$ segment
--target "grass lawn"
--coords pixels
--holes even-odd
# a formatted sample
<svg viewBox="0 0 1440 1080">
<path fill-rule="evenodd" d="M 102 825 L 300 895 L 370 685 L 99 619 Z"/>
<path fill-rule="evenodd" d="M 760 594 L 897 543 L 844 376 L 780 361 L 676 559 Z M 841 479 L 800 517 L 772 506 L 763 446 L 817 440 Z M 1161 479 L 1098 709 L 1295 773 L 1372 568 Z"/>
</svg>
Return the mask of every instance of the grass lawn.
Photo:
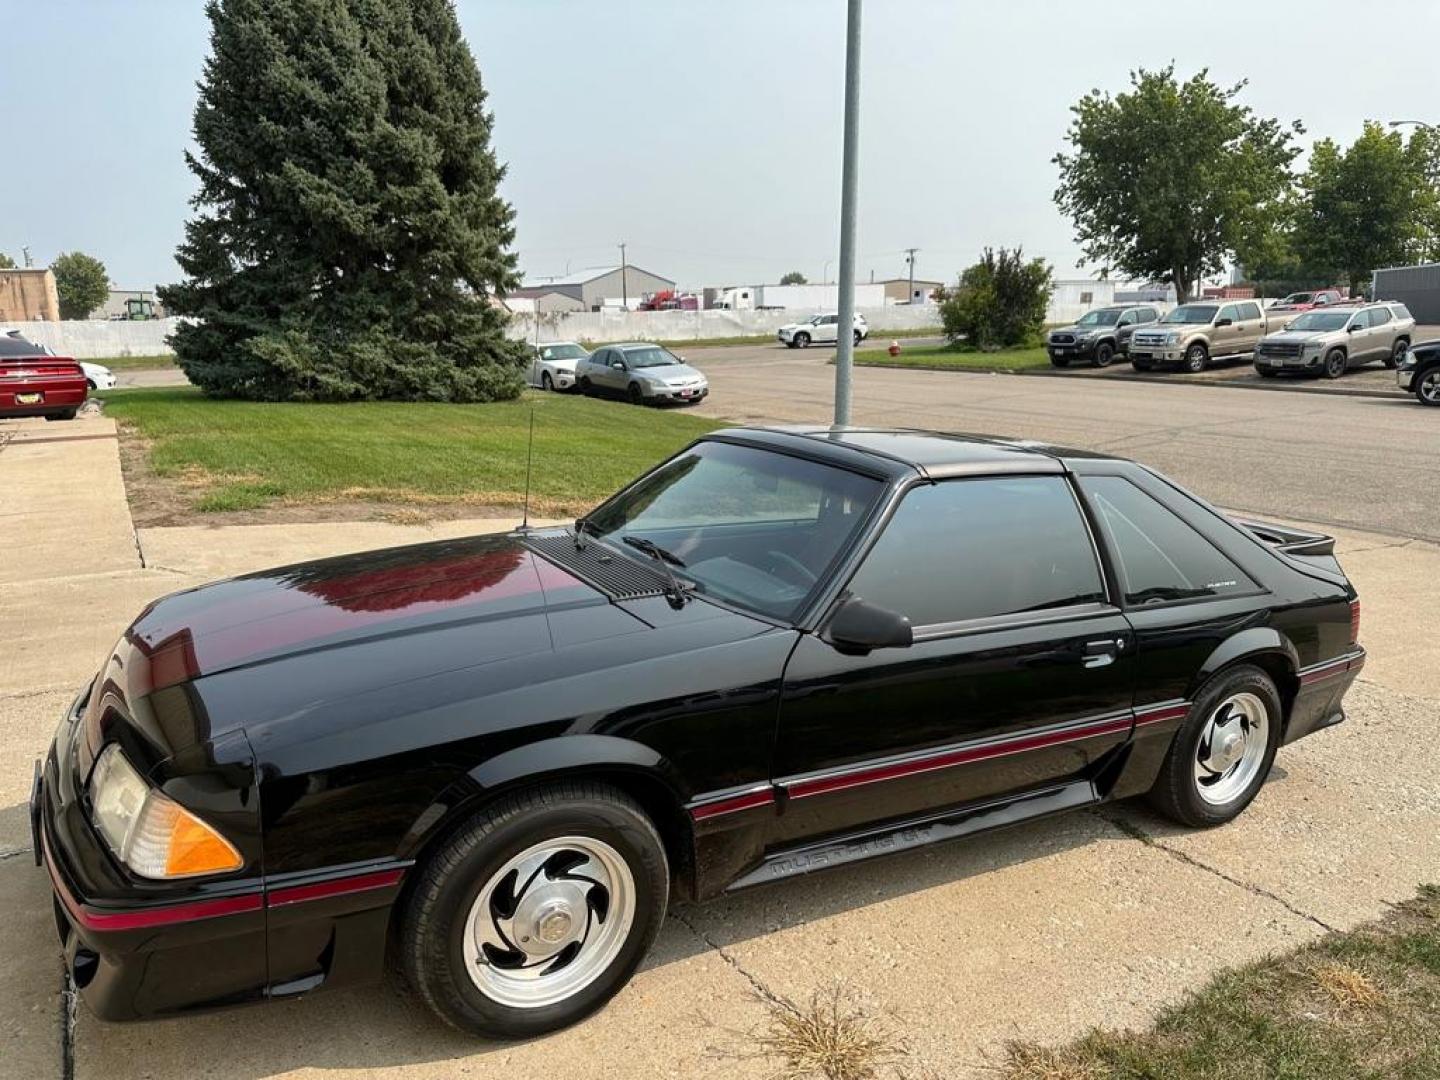
<svg viewBox="0 0 1440 1080">
<path fill-rule="evenodd" d="M 527 393 L 520 401 L 485 405 L 370 403 L 328 405 L 255 403 L 211 400 L 190 389 L 150 389 L 100 393 L 107 414 L 122 422 L 128 437 L 144 440 L 154 476 L 181 489 L 187 506 L 202 512 L 251 510 L 277 503 L 374 502 L 414 505 L 519 506 L 523 501 L 528 429 L 533 407 L 535 427 L 531 509 L 541 515 L 566 515 L 586 510 L 632 478 L 716 424 L 678 409 L 643 409 L 628 404 L 555 394 Z"/>
<path fill-rule="evenodd" d="M 700 339 L 659 340 L 654 343 L 673 351 L 696 350 L 714 347 L 778 343 L 774 333 Z M 872 330 L 870 340 L 881 338 L 891 339 L 940 336 L 942 329 L 938 326 L 901 330 Z M 582 339 L 579 343 L 592 350 L 602 344 Z"/>
<path fill-rule="evenodd" d="M 1176 1080 L 1264 1078 L 1307 1080 L 1440 1076 L 1440 888 L 1431 886 L 1375 923 L 1344 933 L 1332 934 L 1304 948 L 1226 973 L 1181 1003 L 1160 1013 L 1149 1030 L 1138 1032 L 1096 1031 L 1059 1049 L 1012 1044 L 1006 1065 L 997 1071 L 1004 1080 Z"/>
<path fill-rule="evenodd" d="M 944 344 L 903 347 L 900 356 L 891 358 L 884 348 L 866 348 L 855 352 L 855 364 L 866 366 L 975 371 L 1019 371 L 1051 367 L 1044 347 L 1007 349 L 994 352 L 982 352 L 968 347 Z"/>
<path fill-rule="evenodd" d="M 98 364 L 114 371 L 123 371 L 170 368 L 175 366 L 175 358 L 172 353 L 162 355 L 116 357 L 87 360 L 87 362 Z"/>
</svg>

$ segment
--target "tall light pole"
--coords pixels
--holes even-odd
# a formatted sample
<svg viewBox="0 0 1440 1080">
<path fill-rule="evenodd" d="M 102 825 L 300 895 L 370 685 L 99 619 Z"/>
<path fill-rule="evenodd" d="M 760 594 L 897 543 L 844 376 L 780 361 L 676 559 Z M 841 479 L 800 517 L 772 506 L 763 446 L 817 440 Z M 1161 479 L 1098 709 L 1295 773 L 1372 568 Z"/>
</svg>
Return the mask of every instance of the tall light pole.
<svg viewBox="0 0 1440 1080">
<path fill-rule="evenodd" d="M 628 311 L 628 293 L 627 270 L 626 249 L 627 245 L 624 241 L 618 244 L 622 259 L 622 308 Z"/>
<path fill-rule="evenodd" d="M 854 317 L 855 241 L 857 210 L 860 43 L 862 0 L 848 0 L 847 25 L 839 273 L 839 293 L 834 414 L 834 425 L 845 425 L 850 422 L 854 339 Z"/>
<path fill-rule="evenodd" d="M 919 249 L 914 247 L 905 249 L 909 272 L 909 287 L 907 297 L 907 303 L 913 304 L 915 295 L 914 286 L 915 256 Z"/>
<path fill-rule="evenodd" d="M 1432 123 L 1418 120 L 1395 120 L 1389 122 L 1388 127 L 1395 128 L 1406 125 L 1413 125 L 1425 130 L 1433 132 L 1440 131 L 1440 127 Z"/>
</svg>

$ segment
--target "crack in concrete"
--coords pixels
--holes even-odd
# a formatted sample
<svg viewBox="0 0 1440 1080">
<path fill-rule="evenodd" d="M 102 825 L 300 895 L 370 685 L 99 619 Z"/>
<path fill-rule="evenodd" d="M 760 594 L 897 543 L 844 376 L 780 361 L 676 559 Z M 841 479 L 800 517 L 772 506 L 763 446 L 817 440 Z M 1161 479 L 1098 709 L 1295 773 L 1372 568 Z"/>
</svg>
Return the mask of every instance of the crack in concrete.
<svg viewBox="0 0 1440 1080">
<path fill-rule="evenodd" d="M 722 946 L 710 936 L 699 929 L 684 915 L 672 908 L 669 914 L 687 928 L 705 945 L 717 953 L 723 961 L 746 980 L 757 995 L 771 1004 L 777 1005 L 781 1003 L 779 997 L 765 986 L 758 978 L 749 972 Z"/>
<path fill-rule="evenodd" d="M 26 847 L 18 849 L 4 851 L 0 851 L 0 862 L 22 855 L 29 855 L 33 852 L 31 848 Z"/>
<path fill-rule="evenodd" d="M 1100 813 L 1096 816 L 1110 824 L 1120 832 L 1180 862 L 1209 873 L 1235 886 L 1279 905 L 1292 914 L 1313 924 L 1328 932 L 1335 933 L 1337 929 L 1316 916 L 1297 907 L 1282 897 L 1262 887 L 1235 877 L 1184 852 L 1165 844 L 1133 823 L 1108 814 Z"/>
<path fill-rule="evenodd" d="M 74 1041 L 78 1001 L 78 995 L 68 966 L 62 963 L 60 1027 L 60 1072 L 61 1080 L 75 1080 Z"/>
</svg>

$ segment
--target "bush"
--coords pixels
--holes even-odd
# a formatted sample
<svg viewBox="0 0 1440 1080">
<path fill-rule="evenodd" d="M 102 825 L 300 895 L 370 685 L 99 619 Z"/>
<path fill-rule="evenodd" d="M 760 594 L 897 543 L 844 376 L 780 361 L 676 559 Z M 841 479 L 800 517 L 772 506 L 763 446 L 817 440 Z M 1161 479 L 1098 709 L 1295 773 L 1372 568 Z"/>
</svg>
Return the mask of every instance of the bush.
<svg viewBox="0 0 1440 1080">
<path fill-rule="evenodd" d="M 942 324 L 947 337 L 954 341 L 963 340 L 974 347 L 988 351 L 1037 343 L 1042 332 L 1051 288 L 1051 270 L 1043 259 L 1024 260 L 1022 249 L 994 251 L 987 247 L 979 261 L 963 272 L 956 287 L 945 291 L 939 303 Z"/>
</svg>

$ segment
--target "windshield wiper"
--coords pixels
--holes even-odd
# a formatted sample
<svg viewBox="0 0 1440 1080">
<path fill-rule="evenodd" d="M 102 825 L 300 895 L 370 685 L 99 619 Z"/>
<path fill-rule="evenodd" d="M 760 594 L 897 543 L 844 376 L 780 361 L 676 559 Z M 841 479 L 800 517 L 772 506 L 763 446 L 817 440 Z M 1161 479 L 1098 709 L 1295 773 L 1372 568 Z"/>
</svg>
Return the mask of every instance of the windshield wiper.
<svg viewBox="0 0 1440 1080">
<path fill-rule="evenodd" d="M 623 543 L 652 557 L 660 566 L 669 582 L 670 590 L 666 595 L 672 606 L 678 608 L 684 605 L 689 596 L 672 569 L 672 565 L 684 568 L 685 562 L 680 557 L 644 537 L 628 535 L 621 538 Z"/>
</svg>

